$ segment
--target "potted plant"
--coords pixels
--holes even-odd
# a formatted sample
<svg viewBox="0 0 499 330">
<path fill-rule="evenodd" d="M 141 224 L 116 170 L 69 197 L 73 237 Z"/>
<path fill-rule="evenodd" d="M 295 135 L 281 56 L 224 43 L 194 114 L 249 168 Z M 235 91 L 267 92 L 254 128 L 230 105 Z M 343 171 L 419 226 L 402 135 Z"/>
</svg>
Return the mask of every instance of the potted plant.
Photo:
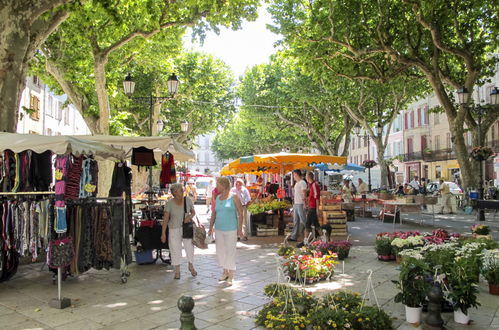
<svg viewBox="0 0 499 330">
<path fill-rule="evenodd" d="M 372 168 L 377 165 L 376 161 L 372 160 L 367 160 L 363 161 L 362 165 L 366 168 Z"/>
<path fill-rule="evenodd" d="M 499 295 L 499 249 L 494 250 L 484 250 L 482 253 L 482 267 L 481 271 L 483 275 L 487 280 L 489 285 L 489 293 L 493 295 Z"/>
<path fill-rule="evenodd" d="M 421 319 L 422 309 L 423 304 L 426 300 L 426 295 L 432 285 L 426 280 L 431 274 L 431 270 L 421 255 L 413 254 L 412 256 L 406 255 L 400 265 L 400 273 L 398 281 L 393 281 L 396 285 L 400 292 L 395 296 L 394 301 L 403 303 L 405 306 L 407 323 L 420 323 Z"/>
<path fill-rule="evenodd" d="M 286 245 L 281 245 L 278 250 L 277 253 L 279 256 L 287 257 L 295 253 L 295 251 L 294 247 Z"/>
<path fill-rule="evenodd" d="M 470 308 L 479 306 L 480 304 L 477 299 L 478 293 L 476 270 L 476 261 L 474 260 L 476 256 L 472 254 L 470 255 L 462 254 L 456 256 L 451 267 L 450 278 L 450 291 L 448 295 L 453 304 L 454 310 L 454 322 L 462 324 L 468 324 L 470 319 L 469 310 Z"/>
<path fill-rule="evenodd" d="M 391 243 L 391 244 L 394 249 L 395 254 L 397 259 L 397 263 L 400 263 L 400 258 L 399 253 L 403 250 L 408 249 L 412 249 L 416 247 L 424 246 L 424 242 L 423 237 L 418 235 L 419 236 L 409 236 L 406 238 L 398 237 L 394 239 Z"/>
<path fill-rule="evenodd" d="M 491 239 L 491 238 L 490 234 L 489 236 L 490 230 L 489 226 L 482 224 L 476 224 L 471 227 L 471 229 L 474 238 L 486 238 Z"/>
<path fill-rule="evenodd" d="M 330 243 L 331 245 L 331 250 L 335 253 L 337 254 L 339 260 L 343 260 L 347 258 L 348 258 L 350 249 L 352 245 L 353 244 L 348 241 L 345 240 L 341 241 L 334 241 Z"/>
<path fill-rule="evenodd" d="M 395 260 L 395 256 L 393 248 L 391 244 L 392 240 L 392 239 L 388 233 L 379 233 L 376 238 L 375 245 L 375 249 L 378 255 L 378 259 L 384 261 L 388 261 Z"/>
<path fill-rule="evenodd" d="M 478 146 L 473 148 L 470 154 L 470 157 L 477 161 L 482 161 L 486 160 L 492 156 L 494 154 L 493 153 L 492 149 L 488 147 Z"/>
</svg>

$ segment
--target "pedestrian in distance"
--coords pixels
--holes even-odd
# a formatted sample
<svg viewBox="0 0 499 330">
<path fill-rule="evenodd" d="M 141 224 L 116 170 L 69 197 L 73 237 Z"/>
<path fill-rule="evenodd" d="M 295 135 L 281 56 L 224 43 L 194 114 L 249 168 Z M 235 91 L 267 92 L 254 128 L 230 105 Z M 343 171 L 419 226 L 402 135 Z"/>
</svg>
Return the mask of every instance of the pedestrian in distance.
<svg viewBox="0 0 499 330">
<path fill-rule="evenodd" d="M 231 185 L 228 177 L 221 177 L 217 179 L 216 187 L 219 192 L 215 202 L 215 208 L 211 216 L 209 234 L 212 235 L 215 231 L 216 253 L 219 265 L 223 268 L 223 273 L 218 281 L 225 281 L 232 286 L 234 274 L 236 269 L 236 256 L 237 236 L 242 237 L 243 209 L 241 202 L 237 194 L 230 194 Z"/>
<path fill-rule="evenodd" d="M 247 235 L 246 221 L 247 217 L 247 208 L 249 205 L 251 201 L 251 197 L 249 191 L 246 187 L 244 183 L 244 179 L 238 178 L 235 183 L 235 185 L 231 190 L 231 194 L 236 194 L 241 202 L 243 209 L 243 223 L 242 228 L 243 236 L 238 238 L 238 240 L 242 238 L 246 241 L 248 240 Z"/>
<path fill-rule="evenodd" d="M 192 238 L 183 238 L 183 223 L 187 223 L 192 222 L 195 215 L 195 211 L 193 201 L 188 197 L 184 197 L 184 190 L 182 184 L 173 184 L 170 189 L 173 196 L 166 204 L 162 226 L 161 242 L 166 243 L 166 229 L 169 228 L 168 241 L 172 264 L 175 268 L 175 272 L 174 279 L 180 279 L 180 264 L 182 257 L 182 244 L 186 253 L 188 261 L 188 268 L 192 276 L 197 276 L 197 273 L 193 266 L 194 258 L 194 246 L 192 242 Z"/>
<path fill-rule="evenodd" d="M 304 204 L 306 199 L 307 183 L 303 179 L 303 175 L 300 169 L 294 169 L 293 172 L 293 177 L 295 181 L 294 190 L 293 213 L 293 219 L 294 225 L 291 237 L 287 240 L 292 241 L 297 241 L 298 237 L 301 233 L 300 226 L 304 226 L 306 221 L 305 216 Z"/>
</svg>

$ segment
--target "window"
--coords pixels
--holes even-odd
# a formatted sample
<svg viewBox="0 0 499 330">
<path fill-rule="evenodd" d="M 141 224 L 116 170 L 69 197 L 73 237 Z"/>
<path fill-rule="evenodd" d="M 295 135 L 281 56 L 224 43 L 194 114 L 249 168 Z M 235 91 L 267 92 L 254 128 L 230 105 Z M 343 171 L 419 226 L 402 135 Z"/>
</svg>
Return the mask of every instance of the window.
<svg viewBox="0 0 499 330">
<path fill-rule="evenodd" d="M 427 147 L 427 138 L 424 134 L 422 137 L 421 135 L 421 150 L 424 151 Z"/>
<path fill-rule="evenodd" d="M 408 116 L 407 112 L 405 113 L 404 114 L 404 129 L 408 129 L 409 128 L 408 123 Z"/>
<path fill-rule="evenodd" d="M 418 127 L 422 126 L 422 119 L 421 108 L 418 108 L 417 111 L 417 119 Z"/>
<path fill-rule="evenodd" d="M 428 106 L 425 106 L 423 112 L 423 125 L 428 125 L 429 123 L 429 116 L 428 112 L 429 108 Z"/>
<path fill-rule="evenodd" d="M 352 137 L 351 142 L 351 150 L 355 150 L 355 137 Z"/>
<path fill-rule="evenodd" d="M 413 150 L 413 140 L 412 138 L 408 138 L 407 141 L 407 153 L 411 153 L 415 152 Z"/>
<path fill-rule="evenodd" d="M 450 133 L 446 133 L 446 147 L 447 149 L 451 149 L 452 147 L 451 135 Z"/>
<path fill-rule="evenodd" d="M 53 115 L 53 98 L 49 95 L 47 102 L 46 115 L 52 117 Z"/>
<path fill-rule="evenodd" d="M 30 98 L 30 109 L 31 111 L 29 117 L 34 120 L 39 120 L 40 112 L 40 101 L 38 97 L 33 95 L 31 95 Z"/>
<path fill-rule="evenodd" d="M 55 111 L 56 111 L 55 117 L 57 120 L 61 120 L 62 118 L 62 105 L 60 101 L 57 101 L 56 103 L 56 107 Z"/>
<path fill-rule="evenodd" d="M 436 166 L 435 171 L 435 177 L 438 179 L 442 177 L 441 166 Z"/>
<path fill-rule="evenodd" d="M 414 111 L 411 111 L 410 116 L 409 122 L 410 126 L 409 128 L 414 128 L 415 126 Z"/>
<path fill-rule="evenodd" d="M 70 112 L 68 107 L 67 107 L 63 109 L 63 115 L 64 121 L 64 125 L 68 126 L 69 124 L 69 120 L 70 122 L 69 118 Z"/>
<path fill-rule="evenodd" d="M 440 122 L 439 118 L 439 114 L 438 113 L 434 113 L 434 125 L 438 125 Z"/>
<path fill-rule="evenodd" d="M 357 148 L 361 148 L 361 138 L 360 137 L 356 140 L 358 140 L 357 143 Z"/>
<path fill-rule="evenodd" d="M 436 136 L 435 137 L 435 150 L 440 150 L 440 136 L 438 135 Z"/>
<path fill-rule="evenodd" d="M 33 79 L 33 84 L 36 86 L 40 87 L 40 82 L 39 78 L 35 75 L 31 78 Z"/>
<path fill-rule="evenodd" d="M 367 147 L 368 145 L 367 141 L 368 143 L 368 138 L 364 138 L 363 141 L 364 139 L 364 147 Z"/>
</svg>

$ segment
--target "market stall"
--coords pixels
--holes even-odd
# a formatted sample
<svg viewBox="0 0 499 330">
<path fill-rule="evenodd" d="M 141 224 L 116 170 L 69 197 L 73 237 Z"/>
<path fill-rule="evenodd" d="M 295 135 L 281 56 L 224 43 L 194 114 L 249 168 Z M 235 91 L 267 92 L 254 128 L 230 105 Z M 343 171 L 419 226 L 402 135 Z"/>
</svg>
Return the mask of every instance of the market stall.
<svg viewBox="0 0 499 330">
<path fill-rule="evenodd" d="M 47 262 L 50 268 L 57 270 L 58 298 L 52 301 L 51 307 L 62 308 L 69 306 L 70 300 L 61 298 L 61 278 L 68 273 L 75 274 L 83 273 L 91 268 L 121 268 L 123 283 L 129 274 L 126 267 L 131 261 L 131 252 L 128 238 L 129 230 L 126 212 L 126 201 L 121 195 L 124 189 L 115 189 L 121 196 L 105 198 L 96 198 L 96 186 L 98 179 L 98 167 L 95 159 L 121 160 L 126 156 L 123 151 L 101 143 L 71 136 L 44 136 L 8 133 L 0 133 L 0 149 L 2 153 L 0 161 L 0 196 L 2 200 L 0 207 L 0 227 L 2 234 L 0 238 L 0 247 L 2 263 L 0 280 L 8 280 L 16 273 L 19 257 L 30 257 L 35 263 L 44 250 L 48 249 Z M 121 187 L 126 186 L 126 182 L 122 180 Z"/>
<path fill-rule="evenodd" d="M 335 168 L 343 168 L 347 163 L 346 157 L 324 155 L 312 154 L 283 153 L 254 155 L 246 157 L 241 157 L 233 161 L 223 168 L 221 172 L 222 175 L 249 174 L 255 174 L 259 175 L 266 174 L 271 174 L 278 175 L 278 183 L 282 189 L 284 185 L 284 174 L 296 169 L 304 169 L 313 170 L 315 165 L 320 164 L 325 164 Z M 272 205 L 270 200 L 263 202 L 267 203 L 259 208 L 258 204 L 264 204 L 254 200 L 252 210 L 265 209 L 269 209 L 262 213 L 268 212 L 272 214 L 271 221 L 267 221 L 267 217 L 261 213 L 252 213 L 249 207 L 248 225 L 252 232 L 258 234 L 260 228 L 267 230 L 265 231 L 260 230 L 261 233 L 274 233 L 274 223 L 273 214 L 276 213 L 280 216 L 277 225 L 279 235 L 283 235 L 285 231 L 284 211 L 283 208 L 275 209 Z M 265 222 L 259 227 L 255 226 L 257 222 Z"/>
</svg>

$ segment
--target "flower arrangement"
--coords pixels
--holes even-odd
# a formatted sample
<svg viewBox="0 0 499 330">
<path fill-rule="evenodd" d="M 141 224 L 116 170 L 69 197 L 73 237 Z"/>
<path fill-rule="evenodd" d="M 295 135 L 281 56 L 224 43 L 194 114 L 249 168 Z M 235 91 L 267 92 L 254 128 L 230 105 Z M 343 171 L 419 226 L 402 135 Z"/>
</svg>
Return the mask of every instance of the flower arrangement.
<svg viewBox="0 0 499 330">
<path fill-rule="evenodd" d="M 300 329 L 371 329 L 375 330 L 393 329 L 391 318 L 387 313 L 376 307 L 362 305 L 362 299 L 358 293 L 340 292 L 329 294 L 320 299 L 305 291 L 293 288 L 287 285 L 279 284 L 271 284 L 264 287 L 265 294 L 273 299 L 257 313 L 256 324 L 265 328 Z"/>
<path fill-rule="evenodd" d="M 456 256 L 452 265 L 449 278 L 450 290 L 447 294 L 453 304 L 455 312 L 459 309 L 465 314 L 467 314 L 468 309 L 479 306 L 480 304 L 477 299 L 478 293 L 478 277 L 476 271 L 476 266 L 475 257 L 472 255 L 465 255 Z"/>
<path fill-rule="evenodd" d="M 397 237 L 391 243 L 392 247 L 393 247 L 396 254 L 400 253 L 402 250 L 407 249 L 412 249 L 419 246 L 423 246 L 424 244 L 423 236 L 408 236 L 406 239 Z"/>
<path fill-rule="evenodd" d="M 367 160 L 363 161 L 362 165 L 366 168 L 372 168 L 377 165 L 376 161 L 372 160 Z"/>
<path fill-rule="evenodd" d="M 330 254 L 322 256 L 322 253 L 318 252 L 313 255 L 296 255 L 290 256 L 288 260 L 283 265 L 284 269 L 292 279 L 304 279 L 309 282 L 324 279 L 329 276 L 332 276 L 334 272 L 334 265 L 338 263 L 335 261 L 336 255 L 334 254 Z"/>
<path fill-rule="evenodd" d="M 353 244 L 348 241 L 338 241 L 326 242 L 320 241 L 316 241 L 312 243 L 312 248 L 316 248 L 316 251 L 320 251 L 323 255 L 335 253 L 339 260 L 343 260 L 347 258 L 349 254 L 350 248 Z"/>
<path fill-rule="evenodd" d="M 482 224 L 476 224 L 471 227 L 471 230 L 473 234 L 482 235 L 487 235 L 490 233 L 490 229 L 489 226 Z"/>
<path fill-rule="evenodd" d="M 495 285 L 499 285 L 499 248 L 494 250 L 484 250 L 481 255 L 482 261 L 481 272 L 487 280 L 489 284 Z"/>
<path fill-rule="evenodd" d="M 494 154 L 491 148 L 488 147 L 478 146 L 472 149 L 470 153 L 470 157 L 474 159 L 474 160 L 481 161 L 487 160 L 489 158 Z"/>
</svg>

